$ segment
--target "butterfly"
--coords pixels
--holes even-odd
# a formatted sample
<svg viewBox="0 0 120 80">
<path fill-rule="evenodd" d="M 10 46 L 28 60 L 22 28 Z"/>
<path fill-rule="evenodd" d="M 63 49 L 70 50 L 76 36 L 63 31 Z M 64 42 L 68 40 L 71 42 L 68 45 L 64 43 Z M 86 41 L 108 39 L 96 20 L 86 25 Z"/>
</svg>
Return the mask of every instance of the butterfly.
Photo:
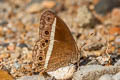
<svg viewBox="0 0 120 80">
<path fill-rule="evenodd" d="M 79 61 L 80 55 L 79 56 L 79 51 L 76 43 L 69 29 L 62 19 L 56 15 L 53 11 L 49 10 L 47 10 L 43 12 L 40 19 L 39 34 L 39 40 L 36 41 L 33 51 L 33 56 L 32 54 L 33 59 L 34 67 L 35 65 L 34 71 L 37 72 L 48 72 L 57 70 L 59 68 L 67 66 L 70 64 L 74 64 Z"/>
</svg>

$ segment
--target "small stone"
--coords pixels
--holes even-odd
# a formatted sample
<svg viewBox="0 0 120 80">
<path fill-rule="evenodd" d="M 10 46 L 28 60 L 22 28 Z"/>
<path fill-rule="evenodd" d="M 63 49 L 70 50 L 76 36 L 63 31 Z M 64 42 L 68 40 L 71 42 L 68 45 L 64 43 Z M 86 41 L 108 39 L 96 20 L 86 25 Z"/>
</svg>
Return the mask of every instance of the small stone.
<svg viewBox="0 0 120 80">
<path fill-rule="evenodd" d="M 0 46 L 6 47 L 10 44 L 8 43 L 4 43 L 0 44 Z"/>
<path fill-rule="evenodd" d="M 112 24 L 117 26 L 118 25 L 119 27 L 120 23 L 120 17 L 119 19 L 120 15 L 120 9 L 119 8 L 115 8 L 115 10 L 114 8 L 111 14 L 111 22 Z"/>
<path fill-rule="evenodd" d="M 21 48 L 28 47 L 27 44 L 23 43 L 21 43 L 17 45 Z"/>
<path fill-rule="evenodd" d="M 33 4 L 27 7 L 26 12 L 31 13 L 38 12 L 42 10 L 43 6 L 39 3 L 33 3 Z"/>
<path fill-rule="evenodd" d="M 13 64 L 16 69 L 19 69 L 20 68 L 20 64 L 17 62 L 16 62 Z"/>
<path fill-rule="evenodd" d="M 16 53 L 12 53 L 11 56 L 12 59 L 17 59 L 21 57 L 21 51 L 19 50 L 22 50 L 18 47 L 16 47 L 15 52 Z"/>
<path fill-rule="evenodd" d="M 114 41 L 115 40 L 115 36 L 110 36 L 109 39 L 109 41 Z"/>
<path fill-rule="evenodd" d="M 114 34 L 112 35 L 116 34 L 120 34 L 120 28 L 118 27 L 112 27 L 109 29 L 109 32 L 111 35 Z"/>
<path fill-rule="evenodd" d="M 8 45 L 7 49 L 11 51 L 14 51 L 15 49 L 15 45 L 11 43 L 11 44 Z"/>
<path fill-rule="evenodd" d="M 101 80 L 113 80 L 112 77 L 112 75 L 111 75 L 106 74 L 102 76 L 98 79 Z"/>
<path fill-rule="evenodd" d="M 77 16 L 76 16 L 75 20 L 81 28 L 83 26 L 89 24 L 90 24 L 92 19 L 92 15 L 89 11 L 87 7 L 88 6 L 80 6 L 82 7 L 78 8 L 77 12 Z"/>
<path fill-rule="evenodd" d="M 42 3 L 36 2 L 35 4 L 35 2 L 31 4 L 31 5 L 27 7 L 26 12 L 31 13 L 40 12 L 42 9 L 47 8 L 52 8 L 56 5 L 55 1 L 42 1 Z"/>
<path fill-rule="evenodd" d="M 15 24 L 18 28 L 18 29 L 22 31 L 24 29 L 25 25 L 24 26 L 23 22 L 19 21 Z"/>
<path fill-rule="evenodd" d="M 28 60 L 32 61 L 32 51 L 29 51 L 31 52 L 27 54 L 27 60 Z"/>
<path fill-rule="evenodd" d="M 108 63 L 109 59 L 109 57 L 103 57 L 99 56 L 101 57 L 97 57 L 98 62 L 103 65 L 107 63 Z"/>
<path fill-rule="evenodd" d="M 120 60 L 119 60 L 113 65 L 117 66 L 120 66 Z"/>
<path fill-rule="evenodd" d="M 3 53 L 1 54 L 0 55 L 1 60 L 2 59 L 11 57 L 10 56 L 10 54 L 8 53 Z"/>
<path fill-rule="evenodd" d="M 39 76 L 37 75 L 34 75 L 30 76 L 23 76 L 15 80 L 44 80 L 46 80 L 42 78 L 44 77 L 40 77 L 40 79 L 39 78 Z"/>
<path fill-rule="evenodd" d="M 47 73 L 52 76 L 53 76 L 57 79 L 63 79 L 61 80 L 66 79 L 70 79 L 73 75 L 73 74 L 75 71 L 75 65 L 68 65 L 70 66 L 62 67 L 60 68 L 55 71 L 49 72 Z"/>
<path fill-rule="evenodd" d="M 119 7 L 120 5 L 118 4 L 120 4 L 119 0 L 110 0 L 112 1 L 108 0 L 99 0 L 99 1 L 95 6 L 95 10 L 98 14 L 102 15 L 106 15 L 108 13 L 112 11 L 112 9 L 116 8 L 114 7 Z"/>
<path fill-rule="evenodd" d="M 117 38 L 116 37 L 115 42 L 120 44 L 120 38 Z"/>
<path fill-rule="evenodd" d="M 0 26 L 4 26 L 8 24 L 9 23 L 5 20 L 1 20 L 3 21 L 0 21 Z"/>
<path fill-rule="evenodd" d="M 94 53 L 93 51 L 94 55 L 99 56 L 103 53 L 100 51 L 94 51 Z"/>
<path fill-rule="evenodd" d="M 120 72 L 117 73 L 117 74 L 113 76 L 113 80 L 120 80 Z M 107 80 L 108 80 L 108 79 L 107 78 Z"/>
<path fill-rule="evenodd" d="M 28 48 L 24 47 L 23 50 L 24 55 L 25 54 L 29 53 Z"/>
<path fill-rule="evenodd" d="M 52 8 L 56 5 L 55 1 L 44 1 L 40 4 L 46 8 Z"/>
<path fill-rule="evenodd" d="M 109 75 L 115 74 L 119 72 L 120 72 L 120 67 L 118 66 L 108 66 L 94 65 L 88 65 L 86 66 L 80 66 L 78 71 L 74 73 L 76 74 L 73 75 L 73 80 L 98 80 L 102 75 L 107 74 L 111 74 Z M 108 78 L 107 80 L 109 80 Z"/>
<path fill-rule="evenodd" d="M 113 53 L 115 50 L 116 49 L 115 46 L 110 46 L 110 47 L 107 52 L 109 53 Z"/>
</svg>

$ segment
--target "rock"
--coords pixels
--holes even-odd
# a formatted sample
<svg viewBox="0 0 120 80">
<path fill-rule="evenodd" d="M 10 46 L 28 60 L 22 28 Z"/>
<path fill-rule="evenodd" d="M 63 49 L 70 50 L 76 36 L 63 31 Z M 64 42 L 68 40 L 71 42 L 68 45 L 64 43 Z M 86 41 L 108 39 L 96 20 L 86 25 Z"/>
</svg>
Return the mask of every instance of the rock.
<svg viewBox="0 0 120 80">
<path fill-rule="evenodd" d="M 31 5 L 27 7 L 26 12 L 31 13 L 38 12 L 42 10 L 43 9 L 43 5 L 42 7 L 41 3 L 35 3 L 31 4 Z"/>
<path fill-rule="evenodd" d="M 107 74 L 115 74 L 119 72 L 120 72 L 120 66 L 107 66 L 93 65 L 90 65 L 86 66 L 81 66 L 77 72 L 73 75 L 73 80 L 98 80 L 102 75 Z"/>
<path fill-rule="evenodd" d="M 55 1 L 44 1 L 40 4 L 46 8 L 52 8 L 56 5 Z"/>
<path fill-rule="evenodd" d="M 28 47 L 27 44 L 23 43 L 21 43 L 17 45 L 21 48 Z"/>
<path fill-rule="evenodd" d="M 112 11 L 113 8 L 120 7 L 119 3 L 120 5 L 120 1 L 118 0 L 99 0 L 99 1 L 95 6 L 95 10 L 98 14 L 105 15 L 109 12 Z"/>
<path fill-rule="evenodd" d="M 99 80 L 120 80 L 120 72 L 114 75 L 110 74 L 106 74 L 100 77 Z"/>
<path fill-rule="evenodd" d="M 55 1 L 42 1 L 41 3 L 39 2 L 35 2 L 33 3 L 29 6 L 28 7 L 26 10 L 26 12 L 31 13 L 39 12 L 43 9 L 45 8 L 49 8 L 49 9 L 54 7 L 56 5 Z"/>
<path fill-rule="evenodd" d="M 71 66 L 62 67 L 56 70 L 57 71 L 48 72 L 49 76 L 50 74 L 51 76 L 56 78 L 57 79 L 70 79 L 73 75 L 73 74 L 75 71 L 75 65 L 69 65 Z"/>
<path fill-rule="evenodd" d="M 14 51 L 15 49 L 15 45 L 12 43 L 10 43 L 7 48 L 9 51 Z"/>
<path fill-rule="evenodd" d="M 4 26 L 8 24 L 8 21 L 4 20 L 3 20 L 1 21 L 0 22 L 0 26 Z"/>
<path fill-rule="evenodd" d="M 19 47 L 16 47 L 15 53 L 12 53 L 11 56 L 12 59 L 17 59 L 21 57 L 21 53 L 20 52 L 19 53 L 20 49 Z"/>
<path fill-rule="evenodd" d="M 1 54 L 0 55 L 1 60 L 2 59 L 11 57 L 10 56 L 10 54 L 8 53 L 3 53 Z"/>
<path fill-rule="evenodd" d="M 120 80 L 120 72 L 118 73 L 117 74 L 113 76 L 113 80 Z M 107 78 L 107 80 L 108 80 L 108 79 Z"/>
<path fill-rule="evenodd" d="M 34 76 L 24 76 L 17 79 L 15 80 L 39 80 L 38 77 L 40 76 L 36 75 L 32 75 Z M 41 78 L 41 80 L 45 80 L 43 79 Z"/>
<path fill-rule="evenodd" d="M 101 80 L 113 80 L 112 77 L 112 75 L 111 75 L 106 74 L 102 76 L 98 79 Z"/>
<path fill-rule="evenodd" d="M 117 66 L 120 66 L 120 60 L 119 60 L 113 65 Z"/>
<path fill-rule="evenodd" d="M 120 28 L 118 27 L 112 27 L 109 29 L 109 33 L 114 35 L 115 34 L 120 34 Z"/>
<path fill-rule="evenodd" d="M 119 19 L 120 15 L 120 9 L 118 8 L 116 8 L 112 10 L 111 15 L 111 23 L 114 25 L 119 26 L 120 24 L 120 17 Z"/>
<path fill-rule="evenodd" d="M 16 61 L 17 62 L 13 62 L 15 63 L 13 64 L 16 69 L 19 69 L 21 65 Z"/>
<path fill-rule="evenodd" d="M 76 16 L 75 20 L 78 24 L 81 28 L 82 26 L 90 24 L 92 19 L 92 15 L 88 10 L 87 6 L 80 6 L 82 7 L 78 8 L 77 12 L 77 16 Z"/>
<path fill-rule="evenodd" d="M 8 43 L 1 43 L 0 46 L 5 47 L 6 47 L 10 44 Z"/>
</svg>

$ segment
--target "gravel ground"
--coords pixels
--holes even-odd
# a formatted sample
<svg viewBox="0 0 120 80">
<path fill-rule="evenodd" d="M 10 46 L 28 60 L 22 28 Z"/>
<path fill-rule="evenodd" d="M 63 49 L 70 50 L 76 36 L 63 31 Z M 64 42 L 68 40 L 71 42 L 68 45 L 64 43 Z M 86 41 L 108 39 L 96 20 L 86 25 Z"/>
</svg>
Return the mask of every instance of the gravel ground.
<svg viewBox="0 0 120 80">
<path fill-rule="evenodd" d="M 120 80 L 120 26 L 120 10 L 119 8 L 114 6 L 111 11 L 107 13 L 103 11 L 102 14 L 98 7 L 100 7 L 99 0 L 78 0 L 80 1 L 74 0 L 64 0 L 66 1 L 60 0 L 51 1 L 41 0 L 0 0 L 0 69 L 9 73 L 9 77 L 11 75 L 14 79 L 19 80 L 38 80 L 38 74 L 35 74 L 33 69 L 32 68 L 32 50 L 36 40 L 38 39 L 39 23 L 41 12 L 47 9 L 51 9 L 55 11 L 58 16 L 62 18 L 69 27 L 73 36 L 75 39 L 80 51 L 81 56 L 80 65 L 77 71 L 73 76 L 74 77 L 70 80 L 109 80 Z M 96 4 L 98 9 L 96 11 Z M 9 80 L 13 80 L 10 77 Z M 2 76 L 0 73 L 0 77 Z M 103 4 L 104 5 L 108 3 Z M 104 17 L 103 15 L 104 12 Z"/>
</svg>

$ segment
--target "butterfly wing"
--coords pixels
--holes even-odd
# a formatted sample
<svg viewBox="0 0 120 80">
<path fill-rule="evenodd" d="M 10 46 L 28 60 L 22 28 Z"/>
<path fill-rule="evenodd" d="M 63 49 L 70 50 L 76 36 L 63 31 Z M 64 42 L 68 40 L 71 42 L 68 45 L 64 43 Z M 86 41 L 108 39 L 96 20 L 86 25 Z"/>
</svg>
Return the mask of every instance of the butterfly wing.
<svg viewBox="0 0 120 80">
<path fill-rule="evenodd" d="M 55 16 L 56 22 L 55 30 L 54 45 L 51 56 L 49 61 L 48 70 L 46 71 L 50 71 L 58 69 L 59 67 L 63 67 L 69 65 L 70 63 L 74 63 L 78 61 L 79 60 L 78 49 L 74 39 L 73 38 L 73 37 L 70 31 L 65 23 L 57 16 Z"/>
<path fill-rule="evenodd" d="M 46 11 L 41 15 L 39 32 L 40 38 L 36 43 L 36 44 L 33 51 L 33 58 L 36 69 L 36 71 L 40 71 L 44 69 L 44 70 L 48 71 L 52 71 L 58 69 L 58 68 L 66 66 L 70 64 L 70 63 L 74 63 L 78 61 L 79 60 L 78 49 L 74 39 L 73 38 L 71 33 L 66 24 L 56 15 L 52 12 L 52 11 L 48 10 Z"/>
<path fill-rule="evenodd" d="M 50 41 L 50 38 L 51 30 L 54 19 L 55 16 L 50 14 L 52 13 L 50 11 L 46 11 L 44 12 L 43 12 L 40 19 L 39 34 L 39 39 L 35 44 L 33 51 L 33 63 L 34 67 L 33 67 L 36 73 L 37 72 L 42 72 L 40 71 L 44 70 L 44 67 L 46 55 Z"/>
</svg>

